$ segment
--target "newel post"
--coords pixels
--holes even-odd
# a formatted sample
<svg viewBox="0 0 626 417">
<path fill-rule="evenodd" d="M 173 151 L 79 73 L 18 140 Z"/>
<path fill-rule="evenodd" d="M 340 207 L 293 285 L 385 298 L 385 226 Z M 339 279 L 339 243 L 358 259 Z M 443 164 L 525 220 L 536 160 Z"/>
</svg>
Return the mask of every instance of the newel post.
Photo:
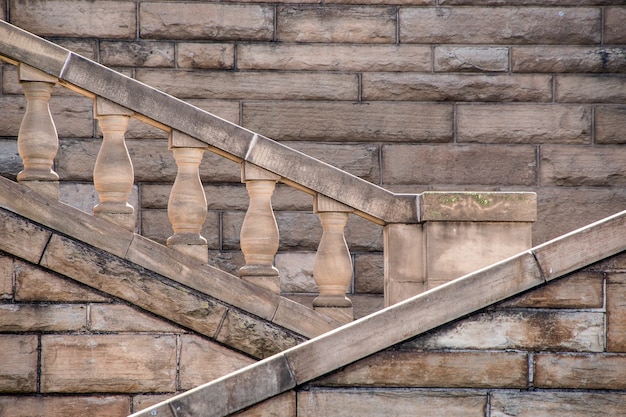
<svg viewBox="0 0 626 417">
<path fill-rule="evenodd" d="M 208 243 L 201 233 L 207 214 L 207 202 L 204 190 L 200 179 L 199 168 L 204 153 L 207 148 L 206 144 L 174 129 L 170 134 L 169 143 L 178 168 L 177 175 L 171 191 L 168 203 L 168 217 L 171 223 L 174 234 L 167 239 L 167 246 L 194 257 L 204 263 L 208 263 Z"/>
<path fill-rule="evenodd" d="M 128 202 L 134 182 L 134 172 L 131 159 L 125 141 L 125 135 L 130 119 L 133 114 L 132 111 L 100 97 L 96 97 L 94 103 L 94 116 L 98 121 L 103 134 L 103 141 L 96 160 L 93 176 L 95 189 L 98 193 L 99 203 L 93 209 L 94 215 L 111 221 L 131 230 L 135 230 L 135 223 L 134 208 Z"/>
<path fill-rule="evenodd" d="M 343 322 L 349 322 L 354 319 L 352 301 L 345 296 L 346 291 L 351 282 L 353 272 L 351 256 L 345 239 L 344 232 L 348 217 L 352 209 L 336 201 L 322 195 L 317 194 L 314 200 L 314 212 L 318 215 L 323 229 L 322 236 L 314 261 L 313 276 L 319 291 L 319 296 L 312 301 L 314 309 Z"/>
<path fill-rule="evenodd" d="M 19 77 L 27 102 L 26 110 L 18 134 L 18 151 L 25 167 L 17 176 L 18 182 L 58 200 L 59 196 L 59 176 L 53 169 L 53 162 L 58 150 L 58 137 L 55 125 L 49 107 L 49 102 L 53 88 L 59 79 L 21 63 L 18 69 Z"/>
<path fill-rule="evenodd" d="M 250 199 L 250 203 L 243 222 L 240 237 L 240 244 L 246 263 L 239 271 L 240 277 L 245 280 L 256 284 L 268 289 L 273 292 L 280 293 L 280 282 L 279 271 L 274 265 L 274 258 L 279 246 L 279 232 L 272 206 L 271 199 L 277 182 L 281 177 L 250 163 L 244 161 L 241 165 L 242 179 L 246 186 Z"/>
</svg>

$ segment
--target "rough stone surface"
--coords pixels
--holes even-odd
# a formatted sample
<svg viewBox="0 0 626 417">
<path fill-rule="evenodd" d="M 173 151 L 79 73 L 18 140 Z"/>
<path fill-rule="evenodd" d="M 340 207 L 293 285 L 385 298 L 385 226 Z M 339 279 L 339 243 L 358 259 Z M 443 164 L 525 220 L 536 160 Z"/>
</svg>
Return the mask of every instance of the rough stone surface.
<svg viewBox="0 0 626 417">
<path fill-rule="evenodd" d="M 590 103 L 594 102 L 601 103 L 609 103 L 622 104 L 626 99 L 626 77 L 622 76 L 616 77 L 612 77 L 585 75 L 557 75 L 556 80 L 556 101 L 566 103 Z"/>
<path fill-rule="evenodd" d="M 20 417 L 70 415 L 79 415 L 83 414 L 92 415 L 97 415 L 103 417 L 120 417 L 128 415 L 131 409 L 131 406 L 129 397 L 120 395 L 107 395 L 103 396 L 62 396 L 57 397 L 51 396 L 4 396 L 0 397 L 0 409 L 7 415 L 15 417 Z"/>
<path fill-rule="evenodd" d="M 440 72 L 502 72 L 509 70 L 509 49 L 501 47 L 461 47 L 440 46 L 435 47 L 434 70 Z"/>
<path fill-rule="evenodd" d="M 14 297 L 14 262 L 13 258 L 6 256 L 0 256 L 0 300 L 11 299 Z"/>
<path fill-rule="evenodd" d="M 3 353 L 3 359 L 0 363 L 0 391 L 5 392 L 34 392 L 37 387 L 38 342 L 36 335 L 0 335 L 0 348 Z M 0 410 L 4 409 L 0 404 Z"/>
<path fill-rule="evenodd" d="M 621 390 L 626 386 L 626 355 L 605 355 L 601 354 L 581 355 L 559 354 L 540 354 L 534 356 L 534 386 L 538 388 L 601 389 Z"/>
<path fill-rule="evenodd" d="M 607 350 L 611 352 L 626 352 L 626 276 L 623 274 L 610 274 L 607 283 Z"/>
<path fill-rule="evenodd" d="M 152 316 L 138 311 L 124 304 L 92 304 L 89 310 L 89 321 L 91 330 L 97 332 L 151 332 L 174 333 L 180 333 L 184 331 L 180 328 L 172 325 Z"/>
<path fill-rule="evenodd" d="M 541 182 L 545 185 L 574 187 L 575 186 L 604 186 L 621 185 L 626 183 L 626 167 L 621 163 L 626 152 L 625 148 L 601 147 L 590 148 L 577 147 L 559 148 L 552 146 L 543 146 L 541 150 Z"/>
<path fill-rule="evenodd" d="M 528 73 L 534 72 L 547 73 L 555 72 L 559 73 L 578 72 L 588 72 L 592 73 L 601 72 L 623 72 L 625 68 L 624 58 L 626 53 L 625 48 L 607 46 L 603 47 L 585 46 L 563 46 L 516 46 L 511 49 L 512 71 Z"/>
<path fill-rule="evenodd" d="M 605 106 L 596 107 L 595 128 L 595 137 L 596 143 L 603 144 L 622 144 L 626 143 L 626 134 L 623 133 L 626 131 L 626 106 L 617 106 L 613 107 Z"/>
<path fill-rule="evenodd" d="M 626 413 L 624 406 L 626 402 L 626 396 L 622 393 L 600 393 L 588 392 L 584 393 L 562 392 L 496 392 L 491 395 L 491 417 L 510 417 L 514 415 L 518 417 L 586 417 L 592 415 L 609 415 L 617 417 L 623 417 Z"/>
<path fill-rule="evenodd" d="M 100 61 L 103 65 L 115 67 L 174 67 L 174 43 L 170 42 L 110 42 L 100 42 Z"/>
<path fill-rule="evenodd" d="M 622 44 L 626 43 L 626 34 L 624 30 L 623 23 L 626 19 L 626 8 L 622 7 L 610 7 L 606 9 L 605 26 L 605 42 L 609 44 Z"/>
<path fill-rule="evenodd" d="M 224 43 L 178 43 L 178 53 L 176 63 L 180 68 L 225 69 L 230 69 L 234 66 L 235 48 L 232 44 Z"/>
</svg>

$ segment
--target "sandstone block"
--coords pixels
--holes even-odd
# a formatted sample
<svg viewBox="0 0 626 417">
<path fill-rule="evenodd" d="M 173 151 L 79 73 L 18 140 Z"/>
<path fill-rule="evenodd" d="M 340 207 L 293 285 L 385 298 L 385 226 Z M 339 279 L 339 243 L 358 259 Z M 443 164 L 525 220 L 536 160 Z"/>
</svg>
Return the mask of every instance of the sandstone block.
<svg viewBox="0 0 626 417">
<path fill-rule="evenodd" d="M 626 142 L 626 137 L 624 133 L 626 130 L 626 106 L 613 107 L 605 106 L 597 106 L 595 113 L 595 139 L 597 144 L 622 144 Z"/>
<path fill-rule="evenodd" d="M 502 185 L 530 186 L 535 184 L 536 168 L 535 148 L 531 146 L 516 146 L 518 147 L 471 145 L 467 146 L 449 145 L 405 145 L 396 144 L 383 146 L 383 186 L 397 184 L 455 184 L 459 186 L 475 184 L 504 186 Z"/>
<path fill-rule="evenodd" d="M 0 109 L 2 110 L 3 118 L 3 122 L 0 126 L 0 134 L 3 136 L 11 136 L 17 138 L 19 128 L 25 112 L 26 106 L 26 99 L 22 96 L 0 96 Z M 14 162 L 21 164 L 21 159 L 19 159 Z M 19 170 L 23 169 L 20 165 Z"/>
<path fill-rule="evenodd" d="M 400 42 L 405 43 L 465 43 L 488 44 L 595 44 L 601 41 L 601 21 L 600 10 L 596 8 L 569 8 L 565 11 L 558 9 L 535 7 L 496 7 L 490 8 L 480 7 L 462 8 L 464 7 L 414 8 L 400 8 Z"/>
<path fill-rule="evenodd" d="M 12 299 L 14 296 L 14 259 L 10 257 L 6 256 L 0 256 L 0 300 L 7 299 Z"/>
<path fill-rule="evenodd" d="M 317 292 L 317 288 L 313 276 L 313 268 L 315 256 L 315 252 L 296 252 L 291 251 L 284 253 L 277 253 L 275 260 L 275 265 L 279 270 L 281 281 L 281 293 L 285 292 L 288 293 Z"/>
<path fill-rule="evenodd" d="M 179 98 L 245 99 L 318 100 L 358 100 L 358 82 L 356 74 L 319 72 L 295 72 L 283 73 L 261 72 L 194 72 L 182 70 L 137 69 L 137 76 L 138 80 Z"/>
<path fill-rule="evenodd" d="M 3 353 L 3 358 L 0 362 L 0 391 L 5 392 L 35 392 L 37 388 L 38 360 L 38 339 L 36 335 L 0 335 L 0 349 Z M 0 410 L 5 410 L 2 406 L 3 400 L 0 396 Z"/>
<path fill-rule="evenodd" d="M 457 141 L 462 142 L 499 143 L 539 143 L 562 144 L 591 144 L 591 106 L 570 106 L 531 104 L 525 105 L 488 104 L 486 105 L 457 105 Z"/>
<path fill-rule="evenodd" d="M 113 1 L 107 0 L 95 2 L 84 0 L 76 2 L 70 2 L 62 0 L 57 0 L 38 2 L 36 7 L 15 0 L 11 0 L 10 4 L 11 12 L 11 22 L 16 25 L 40 36 L 81 37 L 122 38 L 136 38 L 136 3 L 131 1 Z M 95 20 L 93 16 L 99 16 Z"/>
<path fill-rule="evenodd" d="M 362 6 L 358 7 L 337 7 L 297 6 L 287 5 L 278 7 L 277 16 L 277 25 L 276 40 L 284 42 L 319 42 L 342 43 L 396 43 L 396 13 L 394 8 L 388 7 L 383 8 Z"/>
<path fill-rule="evenodd" d="M 626 156 L 626 150 L 614 147 L 568 147 L 542 146 L 541 151 L 541 169 L 540 176 L 541 184 L 545 186 L 567 186 L 571 187 L 588 186 L 604 187 L 609 186 L 621 186 L 626 184 L 626 168 L 622 162 Z"/>
<path fill-rule="evenodd" d="M 624 59 L 626 52 L 623 48 L 606 46 L 602 47 L 584 46 L 574 46 L 560 45 L 558 46 L 517 46 L 512 48 L 511 57 L 512 72 L 531 72 L 552 73 L 575 72 L 623 72 L 626 67 Z"/>
<path fill-rule="evenodd" d="M 23 168 L 23 164 L 18 152 L 17 144 L 17 140 L 8 139 L 6 140 L 0 140 L 0 175 L 8 178 L 15 181 L 17 175 Z"/>
<path fill-rule="evenodd" d="M 514 415 L 518 417 L 587 417 L 593 415 L 608 415 L 619 417 L 626 415 L 626 395 L 622 393 L 566 392 L 492 392 L 491 397 L 491 417 L 510 417 Z"/>
<path fill-rule="evenodd" d="M 381 294 L 353 294 L 349 296 L 353 304 L 353 310 L 354 320 L 357 320 L 381 310 L 385 307 L 384 296 Z"/>
<path fill-rule="evenodd" d="M 355 293 L 381 294 L 384 292 L 383 288 L 384 262 L 383 255 L 379 253 L 358 253 L 354 255 L 354 270 L 354 289 Z"/>
<path fill-rule="evenodd" d="M 98 392 L 173 392 L 176 388 L 176 336 L 130 335 L 43 335 L 42 340 L 42 358 L 41 391 L 46 393 L 59 392 L 77 393 Z"/>
<path fill-rule="evenodd" d="M 93 182 L 93 170 L 99 149 L 101 144 L 101 140 L 89 139 L 84 139 L 80 140 L 76 139 L 59 139 L 59 148 L 55 162 L 55 170 L 59 175 L 61 181 L 73 180 Z"/>
<path fill-rule="evenodd" d="M 126 396 L 64 396 L 60 397 L 39 395 L 37 396 L 6 396 L 0 397 L 0 410 L 13 417 L 53 416 L 96 415 L 100 417 L 120 417 L 128 415 L 131 410 L 130 399 Z"/>
<path fill-rule="evenodd" d="M 167 210 L 158 209 L 160 210 L 151 209 L 149 210 L 142 210 L 141 221 L 141 227 L 142 235 L 163 245 L 169 237 L 173 235 L 173 231 L 167 215 Z M 201 232 L 201 235 L 206 238 L 210 249 L 219 249 L 220 230 L 219 229 L 219 213 L 214 211 L 209 211 Z"/>
<path fill-rule="evenodd" d="M 132 412 L 138 412 L 147 408 L 155 405 L 164 401 L 169 400 L 172 396 L 171 392 L 170 394 L 157 394 L 153 395 L 147 394 L 141 394 L 132 396 Z"/>
<path fill-rule="evenodd" d="M 20 239 L 4 239 L 0 240 L 0 250 L 19 257 L 33 263 L 38 263 L 45 247 L 46 243 L 50 236 L 49 232 L 5 210 L 0 210 L 0 235 L 5 236 L 20 236 Z"/>
<path fill-rule="evenodd" d="M 181 39 L 248 40 L 271 40 L 273 33 L 273 9 L 270 5 L 244 4 L 215 4 L 187 2 L 178 3 L 164 2 L 148 2 L 140 5 L 140 32 L 142 37 L 147 38 L 174 39 Z"/>
<path fill-rule="evenodd" d="M 611 103 L 622 104 L 626 99 L 626 78 L 621 75 L 612 76 L 560 75 L 556 75 L 556 102 L 588 103 L 592 102 L 603 103 Z"/>
<path fill-rule="evenodd" d="M 278 140 L 356 141 L 389 141 L 400 142 L 405 141 L 446 142 L 451 140 L 453 134 L 452 129 L 453 108 L 446 104 L 432 104 L 401 102 L 371 102 L 358 104 L 339 102 L 271 102 L 251 102 L 245 101 L 243 109 L 243 126 Z M 384 101 L 393 98 L 381 94 L 378 98 Z"/>
<path fill-rule="evenodd" d="M 87 323 L 87 306 L 78 304 L 0 304 L 0 327 L 5 331 L 16 331 L 20 332 L 29 331 L 81 331 L 86 329 Z"/>
<path fill-rule="evenodd" d="M 100 62 L 104 65 L 111 67 L 174 67 L 175 63 L 174 58 L 174 43 L 170 42 L 155 42 L 141 41 L 137 42 L 107 41 L 101 41 L 99 45 Z"/>
<path fill-rule="evenodd" d="M 453 101 L 484 101 L 547 102 L 552 99 L 552 81 L 551 76 L 542 74 L 524 75 L 440 74 L 406 73 L 363 73 L 362 78 L 362 100 Z"/>
<path fill-rule="evenodd" d="M 509 49 L 502 47 L 469 47 L 447 46 L 435 46 L 434 67 L 435 72 L 501 72 L 508 71 L 509 67 Z"/>
<path fill-rule="evenodd" d="M 626 43 L 626 34 L 624 30 L 624 21 L 626 21 L 626 8 L 622 7 L 609 7 L 606 9 L 605 24 L 604 30 L 605 34 L 604 42 L 608 44 L 622 44 Z"/>
<path fill-rule="evenodd" d="M 177 60 L 176 62 L 179 68 L 216 69 L 233 69 L 235 62 L 235 48 L 233 44 L 225 43 L 181 43 L 177 45 L 178 49 Z"/>
<path fill-rule="evenodd" d="M 248 409 L 233 415 L 233 417 L 292 417 L 296 416 L 296 395 L 294 391 L 289 391 L 285 393 L 257 404 Z"/>
<path fill-rule="evenodd" d="M 124 304 L 91 304 L 89 311 L 90 330 L 98 332 L 156 332 L 179 333 L 184 331 L 180 328 L 172 325 L 164 321 L 136 310 Z"/>
<path fill-rule="evenodd" d="M 602 354 L 581 355 L 559 354 L 539 354 L 534 356 L 534 386 L 538 388 L 549 388 L 592 389 L 606 389 L 616 390 L 623 389 L 626 384 L 626 356 L 622 355 Z"/>
<path fill-rule="evenodd" d="M 85 57 L 92 60 L 97 60 L 98 55 L 97 53 L 98 49 L 97 45 L 97 41 L 93 39 L 75 39 L 68 38 L 64 39 L 55 39 L 54 42 L 61 46 Z M 60 90 L 66 90 L 64 88 Z"/>
<path fill-rule="evenodd" d="M 242 69 L 265 70 L 352 71 L 430 71 L 432 63 L 431 48 L 419 45 L 371 45 L 355 44 L 351 45 L 331 44 L 320 45 L 316 44 L 239 44 L 237 48 L 237 68 Z"/>
<path fill-rule="evenodd" d="M 607 351 L 616 352 L 626 352 L 626 276 L 622 274 L 610 274 L 607 281 L 607 301 Z"/>
</svg>

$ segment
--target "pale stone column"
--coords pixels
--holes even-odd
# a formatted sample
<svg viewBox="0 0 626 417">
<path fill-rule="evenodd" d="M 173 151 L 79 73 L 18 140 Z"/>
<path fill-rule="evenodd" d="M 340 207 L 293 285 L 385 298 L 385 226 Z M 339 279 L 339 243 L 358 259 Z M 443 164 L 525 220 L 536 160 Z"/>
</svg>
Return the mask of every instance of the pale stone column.
<svg viewBox="0 0 626 417">
<path fill-rule="evenodd" d="M 249 206 L 244 219 L 240 235 L 240 244 L 246 263 L 239 271 L 240 277 L 245 280 L 256 284 L 276 293 L 280 293 L 280 282 L 279 271 L 274 265 L 274 259 L 279 246 L 279 232 L 272 206 L 271 199 L 277 182 L 281 177 L 250 163 L 244 161 L 241 165 L 242 175 L 242 180 L 245 184 L 250 198 Z"/>
<path fill-rule="evenodd" d="M 177 175 L 171 191 L 168 203 L 168 217 L 171 223 L 174 234 L 167 241 L 167 246 L 194 257 L 204 263 L 208 263 L 208 245 L 206 239 L 200 234 L 207 215 L 207 202 L 203 187 L 200 179 L 199 168 L 204 152 L 208 148 L 206 144 L 178 131 L 172 131 L 170 135 L 170 146 L 178 167 Z"/>
<path fill-rule="evenodd" d="M 409 297 L 423 292 L 427 289 L 425 263 L 424 233 L 422 224 L 388 224 L 383 228 L 384 246 L 384 303 L 385 307 L 392 305 Z"/>
<path fill-rule="evenodd" d="M 128 203 L 134 181 L 134 172 L 131 159 L 125 141 L 125 137 L 132 111 L 100 97 L 96 97 L 94 104 L 94 116 L 97 120 L 103 133 L 103 139 L 94 168 L 93 176 L 95 189 L 98 193 L 99 203 L 93 209 L 94 215 L 111 221 L 131 230 L 135 230 L 135 218 L 133 206 Z"/>
<path fill-rule="evenodd" d="M 314 202 L 314 211 L 319 217 L 323 231 L 322 237 L 314 260 L 313 276 L 319 291 L 319 296 L 312 301 L 314 309 L 343 322 L 349 322 L 354 319 L 352 303 L 345 295 L 347 287 L 350 285 L 353 273 L 351 256 L 345 239 L 344 232 L 348 217 L 352 209 L 336 201 L 317 193 Z"/>
<path fill-rule="evenodd" d="M 49 102 L 52 90 L 58 79 L 29 66 L 21 63 L 18 70 L 19 80 L 22 85 L 27 102 L 26 110 L 18 134 L 18 151 L 23 161 L 24 169 L 16 176 L 19 182 L 39 192 L 59 200 L 59 188 L 58 175 L 53 169 L 53 162 L 58 150 L 58 137 L 55 125 L 49 107 Z"/>
</svg>

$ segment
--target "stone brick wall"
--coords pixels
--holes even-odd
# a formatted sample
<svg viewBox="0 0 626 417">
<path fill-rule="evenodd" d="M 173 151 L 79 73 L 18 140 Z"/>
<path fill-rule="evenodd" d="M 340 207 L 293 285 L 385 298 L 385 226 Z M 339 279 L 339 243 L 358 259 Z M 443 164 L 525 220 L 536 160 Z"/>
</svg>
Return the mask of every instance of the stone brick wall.
<svg viewBox="0 0 626 417">
<path fill-rule="evenodd" d="M 626 7 L 621 0 L 561 0 L 548 2 L 493 0 L 433 0 L 358 2 L 340 0 L 324 4 L 251 1 L 216 3 L 201 1 L 168 1 L 8 0 L 0 3 L 0 17 L 212 112 L 392 190 L 404 193 L 431 190 L 518 190 L 538 192 L 539 215 L 534 230 L 534 243 L 540 243 L 625 208 L 626 76 Z M 89 211 L 95 197 L 90 181 L 100 142 L 90 100 L 58 87 L 51 105 L 62 143 L 55 169 L 61 175 L 63 199 Z M 141 233 L 162 242 L 170 235 L 165 208 L 176 168 L 162 132 L 134 121 L 127 136 L 136 174 L 135 202 Z M 210 206 L 205 235 L 209 242 L 212 262 L 233 272 L 244 263 L 238 249 L 239 230 L 248 201 L 236 164 L 208 155 L 201 171 Z M 314 288 L 309 270 L 322 229 L 311 211 L 311 197 L 281 186 L 274 199 L 282 239 L 277 264 L 284 274 L 283 291 L 304 302 Z M 355 278 L 351 289 L 358 317 L 382 306 L 382 230 L 355 217 L 350 220 L 347 239 L 354 258 Z M 20 169 L 15 140 L 24 104 L 13 66 L 3 64 L 0 103 L 0 172 L 13 177 Z"/>
</svg>

